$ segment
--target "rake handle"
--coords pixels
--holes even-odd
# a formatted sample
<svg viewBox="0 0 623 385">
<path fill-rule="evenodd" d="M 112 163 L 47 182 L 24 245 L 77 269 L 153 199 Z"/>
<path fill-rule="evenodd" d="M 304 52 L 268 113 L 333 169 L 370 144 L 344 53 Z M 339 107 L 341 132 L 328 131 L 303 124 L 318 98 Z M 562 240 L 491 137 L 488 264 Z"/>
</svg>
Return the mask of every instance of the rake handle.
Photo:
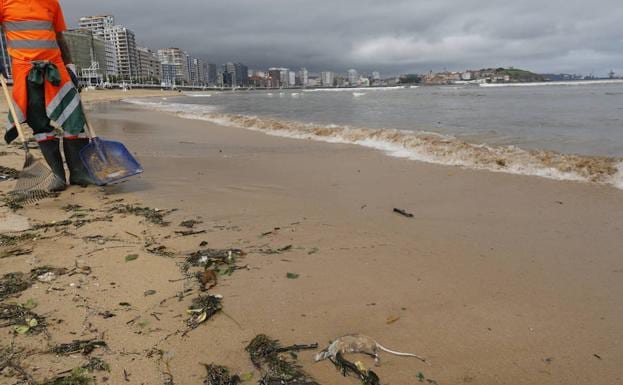
<svg viewBox="0 0 623 385">
<path fill-rule="evenodd" d="M 0 82 L 1 82 L 4 95 L 16 128 L 17 130 L 19 139 L 21 140 L 25 148 L 27 149 L 27 144 L 24 133 L 23 128 L 17 115 L 14 104 L 13 105 L 13 100 L 9 92 L 7 82 L 3 74 L 0 73 Z"/>
</svg>

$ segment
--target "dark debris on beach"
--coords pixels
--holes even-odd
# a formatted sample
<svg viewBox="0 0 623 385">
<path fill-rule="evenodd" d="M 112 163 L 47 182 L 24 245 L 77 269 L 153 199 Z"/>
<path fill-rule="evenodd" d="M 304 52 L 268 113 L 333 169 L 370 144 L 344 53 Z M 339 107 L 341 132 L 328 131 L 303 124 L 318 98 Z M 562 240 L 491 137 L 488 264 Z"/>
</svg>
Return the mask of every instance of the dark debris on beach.
<svg viewBox="0 0 623 385">
<path fill-rule="evenodd" d="M 188 310 L 190 316 L 187 322 L 190 331 L 196 328 L 201 324 L 213 317 L 216 314 L 222 310 L 222 298 L 217 296 L 209 295 L 204 295 L 198 297 L 193 300 L 192 304 Z"/>
<path fill-rule="evenodd" d="M 91 339 L 93 340 L 75 340 L 70 343 L 61 344 L 56 346 L 51 351 L 59 355 L 68 355 L 80 353 L 86 356 L 92 353 L 95 349 L 100 348 L 106 348 L 107 346 L 106 342 L 99 340 Z"/>
<path fill-rule="evenodd" d="M 203 385 L 238 385 L 241 381 L 240 375 L 232 375 L 229 369 L 223 366 L 211 364 L 209 365 L 204 365 L 206 370 L 206 377 L 204 380 Z"/>
<path fill-rule="evenodd" d="M 109 211 L 114 213 L 121 214 L 129 214 L 143 217 L 150 223 L 162 226 L 167 226 L 171 223 L 164 220 L 165 216 L 176 210 L 161 210 L 147 207 L 143 207 L 139 205 L 122 204 L 113 207 Z"/>
<path fill-rule="evenodd" d="M 278 340 L 272 339 L 266 335 L 260 334 L 253 339 L 245 349 L 249 354 L 251 361 L 257 369 L 261 370 L 262 374 L 259 385 L 319 385 L 310 375 L 306 373 L 298 363 L 295 354 L 284 354 L 297 351 L 317 348 L 318 344 L 304 345 L 294 345 L 287 347 L 282 347 Z"/>
<path fill-rule="evenodd" d="M 37 334 L 45 330 L 46 325 L 44 317 L 36 314 L 26 307 L 18 304 L 0 304 L 0 328 L 12 326 L 15 327 L 15 331 L 22 334 L 31 333 Z"/>
<path fill-rule="evenodd" d="M 8 167 L 0 165 L 0 180 L 3 179 L 17 179 L 19 176 L 19 171 L 13 168 Z"/>
<path fill-rule="evenodd" d="M 32 283 L 30 279 L 24 273 L 18 272 L 12 272 L 4 275 L 0 280 L 0 301 L 4 300 L 9 297 L 22 292 L 26 290 L 31 287 Z"/>
</svg>

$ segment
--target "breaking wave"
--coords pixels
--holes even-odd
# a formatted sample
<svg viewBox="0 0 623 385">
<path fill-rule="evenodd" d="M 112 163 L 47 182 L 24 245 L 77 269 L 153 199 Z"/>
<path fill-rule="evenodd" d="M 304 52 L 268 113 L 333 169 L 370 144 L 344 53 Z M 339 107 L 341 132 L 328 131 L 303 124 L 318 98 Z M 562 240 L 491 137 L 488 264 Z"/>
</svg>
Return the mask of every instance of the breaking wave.
<svg viewBox="0 0 623 385">
<path fill-rule="evenodd" d="M 543 150 L 527 150 L 512 146 L 496 146 L 469 143 L 453 137 L 431 132 L 419 132 L 391 129 L 375 129 L 333 125 L 324 125 L 285 121 L 264 117 L 228 114 L 219 112 L 217 107 L 209 106 L 127 99 L 126 102 L 174 114 L 183 118 L 208 121 L 221 125 L 243 128 L 283 137 L 313 140 L 334 143 L 354 144 L 380 150 L 391 156 L 410 159 L 424 162 L 515 174 L 535 176 L 558 180 L 591 182 L 611 185 L 623 190 L 623 159 L 567 154 Z"/>
<path fill-rule="evenodd" d="M 418 88 L 418 86 L 394 86 L 390 87 L 362 87 L 340 88 L 324 88 L 308 89 L 304 89 L 303 92 L 342 92 L 365 91 L 391 91 L 402 90 L 412 88 Z"/>
</svg>

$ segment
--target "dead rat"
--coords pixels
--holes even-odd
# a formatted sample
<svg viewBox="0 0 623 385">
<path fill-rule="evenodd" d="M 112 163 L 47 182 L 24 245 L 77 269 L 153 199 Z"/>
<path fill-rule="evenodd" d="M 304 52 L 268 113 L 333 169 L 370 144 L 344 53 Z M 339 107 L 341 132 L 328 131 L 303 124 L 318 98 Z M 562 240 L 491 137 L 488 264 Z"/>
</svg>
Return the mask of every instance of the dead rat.
<svg viewBox="0 0 623 385">
<path fill-rule="evenodd" d="M 412 357 L 416 358 L 425 363 L 431 365 L 425 358 L 412 353 L 406 353 L 394 351 L 384 347 L 371 337 L 354 333 L 353 335 L 346 335 L 339 338 L 334 341 L 326 348 L 315 356 L 315 361 L 318 362 L 329 358 L 334 360 L 338 354 L 356 353 L 365 354 L 374 357 L 376 366 L 380 365 L 380 361 L 379 350 L 398 356 Z"/>
</svg>

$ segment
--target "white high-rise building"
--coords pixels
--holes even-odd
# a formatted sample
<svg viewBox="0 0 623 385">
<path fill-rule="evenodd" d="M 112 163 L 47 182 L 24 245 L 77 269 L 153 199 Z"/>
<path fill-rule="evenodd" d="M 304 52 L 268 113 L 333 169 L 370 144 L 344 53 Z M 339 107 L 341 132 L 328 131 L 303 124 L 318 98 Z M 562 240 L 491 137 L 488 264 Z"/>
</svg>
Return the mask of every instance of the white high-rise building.
<svg viewBox="0 0 623 385">
<path fill-rule="evenodd" d="M 179 85 L 190 82 L 190 74 L 188 68 L 189 54 L 178 48 L 158 49 L 158 56 L 162 66 L 162 82 L 169 86 L 174 84 Z"/>
<path fill-rule="evenodd" d="M 139 76 L 138 55 L 136 47 L 136 41 L 134 32 L 127 28 L 119 25 L 109 28 L 111 38 L 116 50 L 118 76 L 125 80 L 130 80 L 138 78 Z"/>
<path fill-rule="evenodd" d="M 350 69 L 349 71 L 348 69 L 348 81 L 351 86 L 353 86 L 358 85 L 359 81 L 359 76 L 358 71 L 354 69 Z"/>
<path fill-rule="evenodd" d="M 112 29 L 115 25 L 114 20 L 114 16 L 110 15 L 103 15 L 101 16 L 86 16 L 80 18 L 79 23 L 80 28 L 92 31 L 93 35 L 105 41 L 106 63 L 106 74 L 110 76 L 118 76 L 117 50 L 112 35 Z"/>
<path fill-rule="evenodd" d="M 290 71 L 289 74 L 289 86 L 291 86 L 291 87 L 296 85 L 296 72 L 292 71 Z"/>
<path fill-rule="evenodd" d="M 139 77 L 138 54 L 136 48 L 136 41 L 134 32 L 127 28 L 119 25 L 115 25 L 114 15 L 101 15 L 99 16 L 87 16 L 81 17 L 79 22 L 80 28 L 91 30 L 95 36 L 99 37 L 105 41 L 107 45 L 106 50 L 106 66 L 108 75 L 119 76 L 125 80 L 131 80 Z"/>
<path fill-rule="evenodd" d="M 326 72 L 321 72 L 321 85 L 325 87 L 334 87 L 335 75 L 334 73 L 329 71 L 324 71 Z"/>
<path fill-rule="evenodd" d="M 381 80 L 381 76 L 379 72 L 378 71 L 374 71 L 373 73 L 372 71 L 372 79 L 375 81 Z"/>
<path fill-rule="evenodd" d="M 309 78 L 309 74 L 307 69 L 305 68 L 301 68 L 299 72 L 299 77 L 301 85 L 301 86 L 305 87 L 308 86 Z"/>
</svg>

